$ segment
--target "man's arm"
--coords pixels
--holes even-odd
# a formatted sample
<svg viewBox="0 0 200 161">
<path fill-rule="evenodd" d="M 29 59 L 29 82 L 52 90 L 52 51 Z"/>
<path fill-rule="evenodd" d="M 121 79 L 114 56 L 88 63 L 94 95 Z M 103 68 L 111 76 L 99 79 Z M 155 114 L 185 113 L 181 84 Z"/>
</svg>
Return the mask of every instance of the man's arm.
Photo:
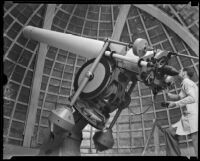
<svg viewBox="0 0 200 161">
<path fill-rule="evenodd" d="M 180 96 L 176 94 L 168 93 L 166 93 L 167 98 L 172 99 L 170 100 L 176 101 L 180 100 Z"/>
<path fill-rule="evenodd" d="M 171 99 L 171 101 L 177 101 L 181 99 L 181 97 L 182 99 L 184 95 L 181 89 L 181 92 L 179 94 L 175 94 L 169 93 L 169 89 L 166 89 L 165 91 L 167 98 L 167 99 Z"/>
<path fill-rule="evenodd" d="M 186 97 L 176 102 L 175 102 L 177 106 L 182 107 L 188 104 L 196 103 L 195 102 L 195 97 L 197 96 L 194 96 L 198 93 L 195 93 L 196 89 L 195 91 L 195 87 L 194 85 L 189 83 L 190 82 L 185 82 L 184 87 L 186 95 Z"/>
</svg>

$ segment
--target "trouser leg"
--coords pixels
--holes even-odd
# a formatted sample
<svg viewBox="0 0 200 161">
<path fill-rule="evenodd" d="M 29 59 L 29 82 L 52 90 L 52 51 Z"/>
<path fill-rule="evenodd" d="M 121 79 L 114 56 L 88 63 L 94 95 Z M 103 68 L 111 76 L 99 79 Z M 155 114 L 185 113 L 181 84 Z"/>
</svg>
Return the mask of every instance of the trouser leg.
<svg viewBox="0 0 200 161">
<path fill-rule="evenodd" d="M 181 154 L 181 152 L 179 146 L 178 139 L 178 135 L 176 135 L 176 129 L 171 127 L 169 129 L 168 127 L 165 131 L 165 135 L 166 149 L 166 155 L 169 156 L 180 156 Z"/>
<path fill-rule="evenodd" d="M 192 133 L 191 135 L 194 148 L 197 159 L 198 157 L 198 132 L 194 132 L 196 133 Z"/>
</svg>

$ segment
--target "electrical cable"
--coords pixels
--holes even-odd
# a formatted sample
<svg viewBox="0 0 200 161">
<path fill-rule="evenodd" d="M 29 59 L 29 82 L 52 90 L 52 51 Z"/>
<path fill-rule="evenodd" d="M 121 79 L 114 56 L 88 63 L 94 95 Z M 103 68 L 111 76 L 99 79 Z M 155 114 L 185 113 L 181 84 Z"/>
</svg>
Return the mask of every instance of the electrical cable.
<svg viewBox="0 0 200 161">
<path fill-rule="evenodd" d="M 142 112 L 138 113 L 133 112 L 133 111 L 129 106 L 128 108 L 133 115 L 133 116 L 136 115 L 140 115 L 146 113 L 146 111 L 148 111 L 150 107 L 152 107 L 150 104 L 147 109 Z M 154 104 L 156 102 L 152 101 L 150 102 Z M 156 98 L 156 94 L 154 97 L 154 101 Z"/>
</svg>

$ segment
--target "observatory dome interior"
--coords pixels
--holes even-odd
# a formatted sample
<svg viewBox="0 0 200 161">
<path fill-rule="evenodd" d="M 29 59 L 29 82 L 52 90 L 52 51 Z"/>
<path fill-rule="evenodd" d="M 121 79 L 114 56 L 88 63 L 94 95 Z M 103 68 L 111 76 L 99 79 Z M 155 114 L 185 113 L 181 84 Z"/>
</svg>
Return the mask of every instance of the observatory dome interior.
<svg viewBox="0 0 200 161">
<path fill-rule="evenodd" d="M 51 30 L 66 33 L 98 40 L 105 40 L 105 38 L 112 38 L 118 41 L 127 43 L 134 42 L 138 37 L 146 39 L 151 46 L 155 48 L 179 53 L 195 57 L 199 57 L 199 6 L 192 6 L 189 4 L 158 4 L 154 5 L 122 4 L 54 4 L 56 5 L 33 3 L 15 3 L 11 1 L 5 1 L 3 7 L 4 11 L 3 20 L 3 72 L 7 76 L 8 80 L 3 92 L 3 140 L 5 155 L 17 155 L 24 155 L 32 150 L 34 154 L 43 143 L 45 136 L 45 131 L 48 127 L 48 116 L 52 110 L 68 103 L 68 98 L 73 92 L 73 83 L 76 73 L 87 60 L 86 58 L 64 50 L 40 43 L 30 39 L 25 38 L 22 31 L 24 27 L 29 25 L 41 28 L 45 26 Z M 166 101 L 165 91 L 159 92 L 153 104 L 153 94 L 151 90 L 141 82 L 138 82 L 131 95 L 131 102 L 128 108 L 124 109 L 113 127 L 114 144 L 113 148 L 102 152 L 97 152 L 92 138 L 96 130 L 95 128 L 88 124 L 83 130 L 83 138 L 80 150 L 82 156 L 95 155 L 95 156 L 110 155 L 141 155 L 152 129 L 154 119 L 158 120 L 162 128 L 166 128 L 179 120 L 183 112 L 182 108 L 179 107 L 170 109 L 160 106 L 160 103 Z M 194 72 L 193 80 L 199 87 L 199 61 L 195 59 L 182 57 L 173 57 L 169 64 L 179 70 L 184 67 L 191 67 Z M 158 130 L 156 134 L 151 137 L 148 147 L 146 151 L 146 155 L 165 155 L 165 144 L 164 135 Z M 180 136 L 180 144 L 182 155 L 194 156 L 194 150 L 192 144 L 192 140 L 190 136 Z M 178 94 L 181 88 L 180 83 L 176 81 L 170 92 Z M 140 115 L 134 115 L 147 109 L 150 105 L 151 106 L 146 112 Z M 111 120 L 116 112 L 112 112 L 110 118 Z M 41 52 L 43 57 L 39 59 Z M 39 94 L 34 94 L 35 90 Z M 23 150 L 16 151 L 21 148 Z"/>
</svg>

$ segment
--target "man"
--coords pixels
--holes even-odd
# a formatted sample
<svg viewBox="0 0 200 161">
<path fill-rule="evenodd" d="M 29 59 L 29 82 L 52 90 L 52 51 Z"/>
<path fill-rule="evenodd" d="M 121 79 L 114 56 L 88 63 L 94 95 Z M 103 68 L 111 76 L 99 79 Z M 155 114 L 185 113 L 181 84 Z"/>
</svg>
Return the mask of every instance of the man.
<svg viewBox="0 0 200 161">
<path fill-rule="evenodd" d="M 198 87 L 191 79 L 193 75 L 193 74 L 192 70 L 188 68 L 185 68 L 180 71 L 179 76 L 180 77 L 182 81 L 181 86 L 181 92 L 177 95 L 172 94 L 168 92 L 166 93 L 167 97 L 174 100 L 179 100 L 174 102 L 169 102 L 168 108 L 176 107 L 180 107 L 181 108 L 185 106 L 186 106 L 186 111 L 184 111 L 182 116 L 180 120 L 176 123 L 171 126 L 173 127 L 170 127 L 165 130 L 166 144 L 166 155 L 169 156 L 180 156 L 181 154 L 180 149 L 178 143 L 178 136 L 181 135 L 191 135 L 192 140 L 195 151 L 197 157 L 198 159 Z"/>
</svg>

